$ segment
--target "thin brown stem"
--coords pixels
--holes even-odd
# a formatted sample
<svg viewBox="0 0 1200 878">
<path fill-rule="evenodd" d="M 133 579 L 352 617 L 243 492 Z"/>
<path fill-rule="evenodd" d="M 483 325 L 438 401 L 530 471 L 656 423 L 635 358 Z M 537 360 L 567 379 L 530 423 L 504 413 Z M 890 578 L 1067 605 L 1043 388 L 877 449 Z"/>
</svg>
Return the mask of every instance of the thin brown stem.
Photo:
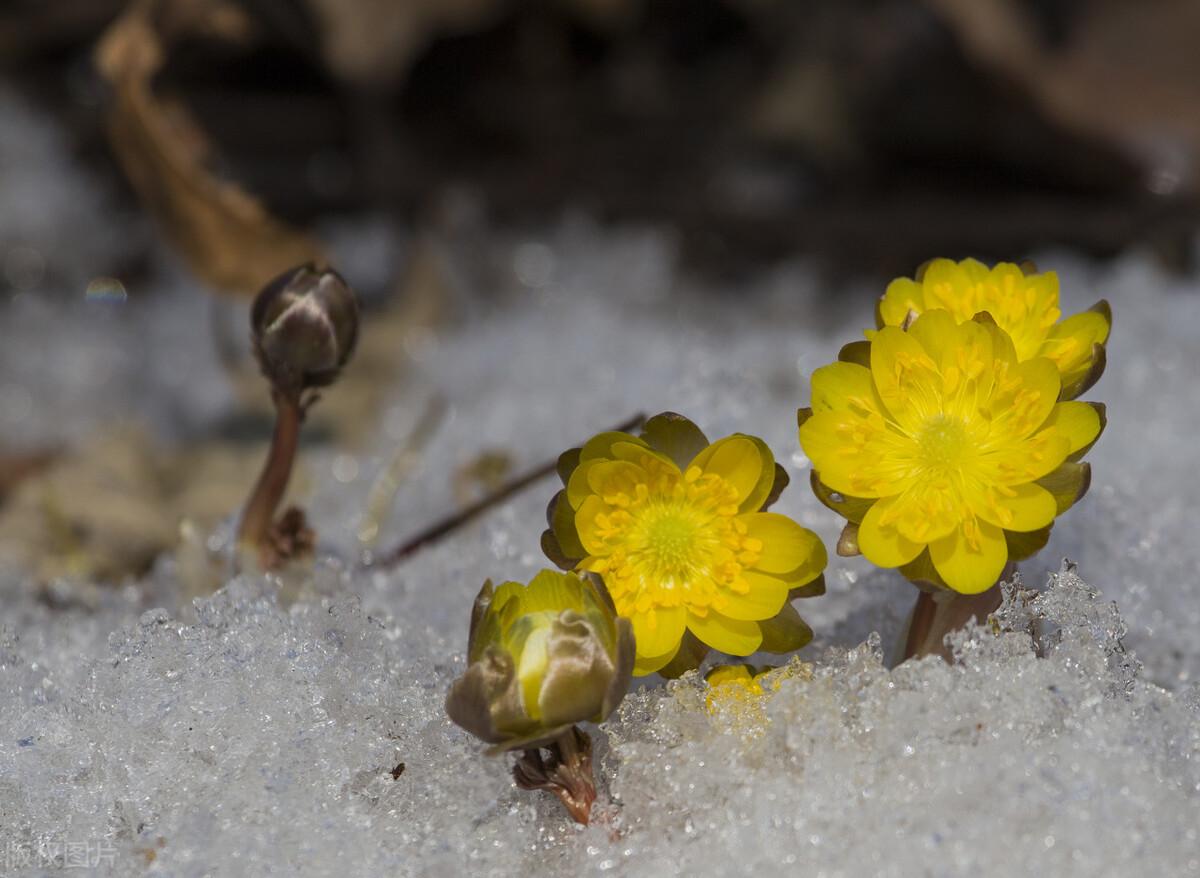
<svg viewBox="0 0 1200 878">
<path fill-rule="evenodd" d="M 275 393 L 274 398 L 276 413 L 276 420 L 269 453 L 263 469 L 247 502 L 239 525 L 237 542 L 240 550 L 252 549 L 257 550 L 265 545 L 274 520 L 274 514 L 287 489 L 298 446 L 300 427 L 303 417 L 303 409 L 298 394 Z"/>
<path fill-rule="evenodd" d="M 391 567 L 399 563 L 420 549 L 439 540 L 536 482 L 556 472 L 557 458 L 553 458 L 514 478 L 470 505 L 431 524 L 395 548 L 363 566 Z M 634 429 L 644 422 L 646 416 L 640 413 L 609 430 L 613 432 L 627 432 Z"/>
</svg>

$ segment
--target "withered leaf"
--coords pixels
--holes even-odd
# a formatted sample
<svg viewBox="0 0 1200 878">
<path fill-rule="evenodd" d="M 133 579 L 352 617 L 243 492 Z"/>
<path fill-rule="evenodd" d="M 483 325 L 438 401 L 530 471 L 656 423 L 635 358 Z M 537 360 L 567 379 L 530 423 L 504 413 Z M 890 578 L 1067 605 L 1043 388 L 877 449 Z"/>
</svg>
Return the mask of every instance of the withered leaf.
<svg viewBox="0 0 1200 878">
<path fill-rule="evenodd" d="M 287 267 L 308 262 L 324 263 L 319 243 L 275 218 L 253 197 L 230 182 L 219 179 L 205 165 L 205 139 L 184 109 L 153 94 L 152 79 L 162 66 L 173 40 L 183 33 L 207 32 L 229 37 L 246 36 L 246 24 L 236 7 L 219 0 L 136 0 L 106 31 L 96 50 L 96 65 L 114 89 L 107 127 L 112 148 L 142 203 L 154 216 L 173 245 L 182 253 L 193 272 L 220 291 L 249 296 Z"/>
</svg>

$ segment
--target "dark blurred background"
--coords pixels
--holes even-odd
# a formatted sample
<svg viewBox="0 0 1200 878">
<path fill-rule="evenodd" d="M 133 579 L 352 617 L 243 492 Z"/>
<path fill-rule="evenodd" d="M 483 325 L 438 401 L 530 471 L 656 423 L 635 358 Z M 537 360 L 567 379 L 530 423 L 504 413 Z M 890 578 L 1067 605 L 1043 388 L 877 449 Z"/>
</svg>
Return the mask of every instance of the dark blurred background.
<svg viewBox="0 0 1200 878">
<path fill-rule="evenodd" d="M 798 254 L 809 254 L 834 273 L 906 274 L 932 254 L 1014 259 L 1046 246 L 1065 245 L 1099 257 L 1143 245 L 1176 268 L 1187 268 L 1196 218 L 1200 135 L 1200 3 L 1191 0 L 310 0 L 8 0 L 0 12 L 2 75 L 63 121 L 77 156 L 118 183 L 129 205 L 139 201 L 196 271 L 218 288 L 247 293 L 288 260 L 322 246 L 304 232 L 325 216 L 359 212 L 388 215 L 420 227 L 452 191 L 468 193 L 506 224 L 538 223 L 578 208 L 603 221 L 662 222 L 680 230 L 685 261 L 696 270 L 726 274 Z M 97 272 L 135 272 L 136 265 L 97 267 Z"/>
</svg>

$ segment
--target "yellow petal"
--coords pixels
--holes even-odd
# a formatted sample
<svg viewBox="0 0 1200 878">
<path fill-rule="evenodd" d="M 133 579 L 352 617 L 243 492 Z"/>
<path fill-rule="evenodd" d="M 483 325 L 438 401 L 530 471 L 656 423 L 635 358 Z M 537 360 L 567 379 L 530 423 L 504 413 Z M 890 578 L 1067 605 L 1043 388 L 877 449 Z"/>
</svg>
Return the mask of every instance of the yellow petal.
<svg viewBox="0 0 1200 878">
<path fill-rule="evenodd" d="M 635 657 L 633 673 L 636 676 L 645 676 L 659 671 L 669 664 L 675 657 L 678 650 L 674 650 L 665 654 L 658 656 L 641 656 L 640 654 Z"/>
<path fill-rule="evenodd" d="M 1039 353 L 1051 359 L 1062 374 L 1064 387 L 1079 379 L 1089 370 L 1093 354 L 1093 345 L 1107 342 L 1111 327 L 1111 312 L 1104 308 L 1074 314 L 1053 327 L 1042 344 Z"/>
<path fill-rule="evenodd" d="M 1006 530 L 1024 532 L 1037 530 L 1051 523 L 1057 513 L 1057 505 L 1054 497 L 1045 488 L 1032 483 L 1011 486 L 1002 490 L 982 489 L 970 495 L 971 505 L 976 514 L 987 521 Z"/>
<path fill-rule="evenodd" d="M 1018 364 L 1010 369 L 1012 379 L 999 386 L 984 406 L 984 410 L 991 412 L 993 434 L 999 434 L 1009 438 L 1026 438 L 1042 427 L 1058 399 L 1061 386 L 1061 378 L 1055 365 L 1048 358 L 1038 357 Z"/>
<path fill-rule="evenodd" d="M 907 333 L 895 327 L 884 327 L 874 338 L 871 345 L 871 370 L 877 392 L 886 410 L 894 420 L 907 430 L 915 430 L 927 418 L 941 412 L 941 377 L 934 362 L 919 342 Z"/>
<path fill-rule="evenodd" d="M 881 318 L 885 326 L 901 326 L 910 312 L 921 313 L 925 306 L 923 285 L 909 278 L 898 278 L 889 283 L 878 309 Z"/>
<path fill-rule="evenodd" d="M 1061 402 L 1054 406 L 1044 425 L 1047 428 L 1053 428 L 1068 440 L 1069 446 L 1066 454 L 1070 455 L 1094 442 L 1100 434 L 1102 427 L 1100 412 L 1091 404 L 1077 401 Z"/>
<path fill-rule="evenodd" d="M 971 524 L 958 528 L 954 532 L 930 545 L 930 556 L 938 573 L 951 588 L 960 593 L 973 594 L 985 591 L 997 582 L 1007 561 L 1007 547 L 1003 532 L 1000 528 L 985 521 L 978 521 L 973 534 L 969 536 L 965 531 Z"/>
<path fill-rule="evenodd" d="M 638 658 L 666 656 L 662 664 L 666 664 L 678 648 L 687 620 L 687 611 L 681 606 L 674 607 L 662 607 L 632 614 L 630 618 L 633 627 Z"/>
<path fill-rule="evenodd" d="M 761 448 L 747 436 L 732 435 L 714 443 L 694 458 L 691 465 L 700 468 L 704 474 L 719 476 L 735 488 L 739 505 L 756 492 L 764 478 L 768 479 L 766 487 L 768 492 L 774 477 L 774 463 L 773 458 L 768 462 L 764 460 Z"/>
<path fill-rule="evenodd" d="M 969 259 L 959 262 L 939 257 L 927 263 L 921 277 L 924 294 L 925 308 L 929 310 L 939 308 L 948 310 L 958 322 L 968 321 L 980 308 L 981 296 L 978 287 L 986 282 L 989 272 L 986 266 L 974 259 Z"/>
<path fill-rule="evenodd" d="M 811 407 L 814 412 L 835 410 L 846 411 L 861 417 L 881 414 L 881 408 L 875 393 L 870 370 L 860 365 L 846 362 L 836 362 L 818 368 L 813 374 L 811 380 Z"/>
<path fill-rule="evenodd" d="M 705 674 L 705 681 L 711 688 L 728 683 L 733 683 L 741 685 L 749 685 L 753 679 L 750 669 L 745 665 L 723 665 L 714 667 Z"/>
<path fill-rule="evenodd" d="M 815 414 L 802 424 L 799 431 L 800 444 L 824 483 L 834 490 L 855 497 L 874 498 L 904 490 L 912 468 L 897 459 L 895 452 L 901 449 L 904 438 L 889 430 L 883 418 L 863 419 L 845 412 L 827 411 Z"/>
<path fill-rule="evenodd" d="M 878 525 L 886 530 L 893 526 L 904 538 L 920 545 L 924 545 L 947 534 L 959 525 L 963 512 L 958 492 L 952 483 L 940 478 L 931 477 L 916 482 L 900 495 L 890 499 L 890 504 L 879 511 L 880 518 L 876 519 Z"/>
<path fill-rule="evenodd" d="M 720 652 L 738 656 L 750 655 L 758 649 L 762 641 L 761 630 L 756 622 L 733 620 L 709 609 L 704 618 L 688 612 L 687 626 L 701 642 Z"/>
<path fill-rule="evenodd" d="M 576 574 L 544 569 L 531 580 L 521 596 L 523 612 L 528 613 L 546 611 L 556 613 L 566 609 L 572 609 L 582 612 L 584 607 L 582 584 Z"/>
<path fill-rule="evenodd" d="M 600 534 L 600 526 L 597 520 L 597 516 L 611 514 L 612 508 L 603 499 L 595 495 L 589 495 L 575 514 L 575 527 L 581 543 L 589 555 L 605 555 L 609 550 L 607 542 Z"/>
<path fill-rule="evenodd" d="M 630 462 L 646 470 L 660 465 L 673 472 L 679 472 L 680 468 L 665 454 L 648 447 L 644 444 L 623 441 L 613 443 L 610 447 L 610 455 L 616 460 Z"/>
<path fill-rule="evenodd" d="M 1012 486 L 1037 480 L 1052 472 L 1065 461 L 1069 452 L 1069 440 L 1055 429 L 1045 428 L 1029 438 L 1005 443 L 980 455 L 976 468 L 977 475 L 991 485 Z"/>
<path fill-rule="evenodd" d="M 588 487 L 595 493 L 607 499 L 624 496 L 632 499 L 637 492 L 637 486 L 646 484 L 647 478 L 646 471 L 634 463 L 627 461 L 597 461 L 589 465 L 585 462 L 580 465 L 580 470 L 587 466 Z"/>
<path fill-rule="evenodd" d="M 731 619 L 749 621 L 757 621 L 771 618 L 778 614 L 788 598 L 789 586 L 782 579 L 753 571 L 743 571 L 742 577 L 749 590 L 744 594 L 740 594 L 735 591 L 724 591 L 728 603 L 723 605 L 720 612 Z"/>
<path fill-rule="evenodd" d="M 916 340 L 939 368 L 943 368 L 947 353 L 960 349 L 964 341 L 963 330 L 959 330 L 960 324 L 950 312 L 940 307 L 926 312 L 911 324 L 908 330 L 909 336 Z"/>
<path fill-rule="evenodd" d="M 580 461 L 608 458 L 612 457 L 611 448 L 614 443 L 621 442 L 630 442 L 648 447 L 643 440 L 631 434 L 617 431 L 608 431 L 596 435 L 583 446 L 580 453 Z"/>
<path fill-rule="evenodd" d="M 858 545 L 863 555 L 874 564 L 887 568 L 898 567 L 914 559 L 922 551 L 923 545 L 909 539 L 902 534 L 894 523 L 881 526 L 880 519 L 892 509 L 899 498 L 889 497 L 881 500 L 872 505 L 864 517 L 858 532 Z"/>
<path fill-rule="evenodd" d="M 604 460 L 594 458 L 587 461 L 580 461 L 571 474 L 568 480 L 566 490 L 566 500 L 572 508 L 579 509 L 587 497 L 593 493 L 589 483 L 589 471 Z"/>
<path fill-rule="evenodd" d="M 748 513 L 739 519 L 747 525 L 747 536 L 762 542 L 762 548 L 754 569 L 770 574 L 782 575 L 791 573 L 821 560 L 825 550 L 817 536 L 781 513 Z"/>
</svg>

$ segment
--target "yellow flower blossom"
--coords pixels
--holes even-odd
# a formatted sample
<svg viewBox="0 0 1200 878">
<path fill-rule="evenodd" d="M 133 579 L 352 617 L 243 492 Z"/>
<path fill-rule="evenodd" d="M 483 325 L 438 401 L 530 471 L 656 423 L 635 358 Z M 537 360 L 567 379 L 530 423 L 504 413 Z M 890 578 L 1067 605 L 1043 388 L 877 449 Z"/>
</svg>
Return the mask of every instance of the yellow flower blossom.
<svg viewBox="0 0 1200 878">
<path fill-rule="evenodd" d="M 778 690 L 785 679 L 811 679 L 811 666 L 793 662 L 781 667 L 767 665 L 756 668 L 748 664 L 716 665 L 705 674 L 706 687 L 705 706 L 710 714 L 723 713 L 748 722 L 761 728 L 767 720 L 763 697 Z"/>
<path fill-rule="evenodd" d="M 926 265 L 916 279 L 901 278 L 891 281 L 877 308 L 877 327 L 901 326 L 911 317 L 935 309 L 945 309 L 960 323 L 971 320 L 978 313 L 987 312 L 1011 338 L 1019 362 L 1044 356 L 1055 363 L 1061 375 L 1063 399 L 1075 399 L 1093 385 L 1105 369 L 1105 346 L 1111 328 L 1112 314 L 1107 302 L 1101 300 L 1089 310 L 1071 316 L 1060 322 L 1059 284 L 1056 272 L 1036 273 L 1010 263 L 1000 263 L 991 268 L 971 258 L 959 262 L 937 258 Z"/>
<path fill-rule="evenodd" d="M 543 548 L 559 565 L 602 575 L 620 616 L 632 620 L 637 648 L 636 675 L 660 671 L 678 673 L 698 665 L 708 647 L 740 657 L 760 650 L 787 652 L 804 645 L 812 635 L 789 602 L 791 598 L 822 593 L 826 551 L 817 536 L 785 516 L 763 511 L 780 492 L 787 478 L 763 440 L 737 433 L 711 444 L 694 424 L 678 415 L 663 414 L 648 421 L 640 437 L 620 432 L 602 433 L 559 460 L 565 488 L 550 506 L 550 528 L 543 537 Z"/>
<path fill-rule="evenodd" d="M 907 329 L 886 326 L 874 336 L 867 351 L 843 349 L 844 360 L 817 369 L 812 378 L 812 408 L 800 410 L 800 443 L 814 465 L 812 484 L 819 498 L 851 521 L 838 550 L 848 553 L 859 551 L 880 567 L 900 567 L 909 578 L 947 586 L 960 593 L 977 593 L 994 585 L 1008 560 L 1020 560 L 1045 545 L 1053 521 L 1086 491 L 1091 476 L 1087 465 L 1078 462 L 1104 428 L 1104 407 L 1081 402 L 1059 402 L 1061 379 L 1057 366 L 1044 356 L 1021 361 L 1012 339 L 985 314 L 962 324 L 947 310 L 935 309 L 918 316 Z"/>
<path fill-rule="evenodd" d="M 758 672 L 751 666 L 744 664 L 714 666 L 705 676 L 705 680 L 710 690 L 707 699 L 708 708 L 712 709 L 727 696 L 733 699 L 755 698 L 766 693 L 761 682 L 775 668 L 768 666 Z"/>
</svg>

